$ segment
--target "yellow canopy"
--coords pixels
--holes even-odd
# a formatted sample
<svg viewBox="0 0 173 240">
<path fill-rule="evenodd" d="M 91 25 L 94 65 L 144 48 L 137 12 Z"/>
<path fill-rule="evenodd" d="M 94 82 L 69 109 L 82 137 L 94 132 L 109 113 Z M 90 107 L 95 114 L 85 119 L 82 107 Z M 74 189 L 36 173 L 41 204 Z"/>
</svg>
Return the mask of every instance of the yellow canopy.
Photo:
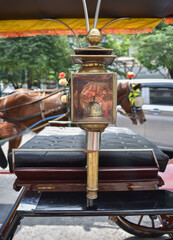
<svg viewBox="0 0 173 240">
<path fill-rule="evenodd" d="M 46 35 L 72 35 L 72 33 L 66 26 L 61 23 L 53 21 L 48 20 L 34 19 L 28 20 L 0 20 L 0 37 L 31 36 L 48 34 Z M 147 32 L 151 32 L 153 28 L 159 24 L 163 20 L 160 18 L 133 18 L 129 19 L 123 19 L 116 22 L 110 24 L 105 28 L 103 29 L 102 34 L 113 33 L 122 34 L 130 33 Z M 78 19 L 80 18 L 73 18 L 71 19 L 65 18 L 61 19 L 56 19 L 62 22 L 69 26 L 77 34 L 86 34 L 86 24 L 84 18 Z M 114 18 L 102 18 L 98 19 L 98 23 L 97 28 L 101 28 L 109 22 L 111 22 Z M 90 19 L 90 26 L 93 26 L 94 19 Z"/>
<path fill-rule="evenodd" d="M 72 33 L 65 25 L 69 26 L 76 34 L 86 34 L 86 24 L 83 4 L 81 0 L 6 0 L 0 0 L 0 37 L 26 36 L 30 36 L 46 34 L 53 35 L 59 34 L 64 35 L 71 35 Z M 97 28 L 101 28 L 106 25 L 102 32 L 103 33 L 120 33 L 124 34 L 128 33 L 147 32 L 151 32 L 153 28 L 159 24 L 163 19 L 167 18 L 166 23 L 173 23 L 173 1 L 171 0 L 102 0 L 100 5 Z M 93 26 L 98 0 L 86 0 L 87 9 L 90 22 L 91 29 Z M 54 21 L 44 20 L 43 19 L 59 19 L 64 25 Z M 120 20 L 107 25 L 107 23 L 120 18 L 123 18 Z"/>
</svg>

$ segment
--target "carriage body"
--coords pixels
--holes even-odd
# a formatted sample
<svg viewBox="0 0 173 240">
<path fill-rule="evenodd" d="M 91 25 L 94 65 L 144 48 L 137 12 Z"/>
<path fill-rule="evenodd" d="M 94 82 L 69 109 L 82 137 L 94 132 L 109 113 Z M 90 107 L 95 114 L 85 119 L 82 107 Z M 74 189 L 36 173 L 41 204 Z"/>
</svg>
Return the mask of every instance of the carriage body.
<svg viewBox="0 0 173 240">
<path fill-rule="evenodd" d="M 168 220 L 168 215 L 173 215 L 173 192 L 158 189 L 164 185 L 158 171 L 164 172 L 169 159 L 152 144 L 129 130 L 112 127 L 105 129 L 109 123 L 115 123 L 116 116 L 115 111 L 116 97 L 111 94 L 111 121 L 86 121 L 86 124 L 77 118 L 78 105 L 72 104 L 76 109 L 72 113 L 72 120 L 87 131 L 103 132 L 101 138 L 101 148 L 91 150 L 95 159 L 99 160 L 99 166 L 94 166 L 94 160 L 90 151 L 85 145 L 85 132 L 78 128 L 70 128 L 48 127 L 20 148 L 13 150 L 10 160 L 16 177 L 13 188 L 18 191 L 22 188 L 19 198 L 6 222 L 1 229 L 0 239 L 11 239 L 20 220 L 26 216 L 103 216 L 146 215 L 162 215 L 167 222 L 163 225 L 163 229 L 155 230 L 157 234 L 164 233 L 173 233 L 172 226 L 172 217 Z M 3 1 L 1 8 L 1 17 L 2 21 L 1 28 L 5 25 L 3 20 L 8 23 L 1 32 L 3 37 L 20 36 L 30 36 L 38 34 L 55 34 L 65 32 L 68 26 L 68 34 L 73 32 L 73 26 L 82 23 L 81 29 L 75 29 L 76 33 L 85 34 L 86 30 L 81 19 L 83 15 L 82 1 L 73 1 L 67 0 L 54 2 L 53 6 L 43 0 L 41 9 L 38 3 L 35 9 L 35 1 L 29 1 L 24 4 L 17 0 L 18 5 L 13 6 L 10 1 Z M 159 5 L 154 1 L 133 1 L 119 0 L 111 1 L 103 1 L 104 4 L 100 12 L 101 20 L 98 24 L 98 28 L 105 33 L 111 32 L 144 32 L 149 31 L 163 20 L 162 18 L 171 16 L 173 12 L 173 6 L 170 0 L 162 0 Z M 110 54 L 110 50 L 103 50 L 95 46 L 92 48 L 76 50 L 76 55 L 72 56 L 73 62 L 83 64 L 79 73 L 90 74 L 94 73 L 107 76 L 103 64 L 109 64 L 114 60 L 114 56 L 105 56 Z M 98 198 L 93 199 L 86 197 L 87 179 L 87 170 L 93 168 L 97 176 L 93 175 L 98 185 L 94 191 L 98 191 Z M 101 0 L 97 2 L 97 10 L 92 0 L 88 0 L 92 17 L 95 17 L 93 25 L 96 29 Z M 97 45 L 101 40 L 100 36 L 91 36 L 90 44 Z M 121 30 L 116 22 L 120 16 L 124 25 Z M 86 7 L 84 3 L 87 32 L 89 30 Z M 147 18 L 144 22 L 139 19 L 136 24 L 136 17 Z M 56 26 L 48 21 L 57 16 L 61 19 L 52 19 Z M 87 155 L 90 156 L 88 162 L 92 164 L 86 167 Z M 100 117 L 94 114 L 89 117 Z M 114 27 L 105 29 L 108 25 Z M 14 8 L 14 12 L 7 11 Z M 50 17 L 43 21 L 43 17 Z M 21 20 L 21 25 L 16 22 Z M 82 108 L 85 112 L 86 105 Z M 26 19 L 22 19 L 26 13 Z M 105 116 L 107 111 L 103 110 Z M 90 50 L 96 53 L 91 54 Z M 77 23 L 73 25 L 75 19 Z M 79 101 L 81 107 L 83 103 Z M 154 231 L 152 227 L 149 231 Z M 117 31 L 114 31 L 115 25 Z"/>
<path fill-rule="evenodd" d="M 42 131 L 18 149 L 14 149 L 11 159 L 16 177 L 14 184 L 14 188 L 17 192 L 22 188 L 23 197 L 17 211 L 21 216 L 108 216 L 128 232 L 132 222 L 126 222 L 123 216 L 143 215 L 155 216 L 159 215 L 164 222 L 167 218 L 167 225 L 163 224 L 162 228 L 147 228 L 143 227 L 142 233 L 138 229 L 138 225 L 132 225 L 131 233 L 138 236 L 142 234 L 150 237 L 165 234 L 172 234 L 172 228 L 168 227 L 173 223 L 171 217 L 173 210 L 172 202 L 173 195 L 170 191 L 160 190 L 161 186 L 164 190 L 164 182 L 160 175 L 162 175 L 165 181 L 164 174 L 169 158 L 150 142 L 126 128 L 117 128 L 112 126 L 108 127 L 102 135 L 101 142 L 101 148 L 99 152 L 98 189 L 98 198 L 94 200 L 92 206 L 88 204 L 86 191 L 87 185 L 87 173 L 85 145 L 86 132 L 79 128 L 61 128 L 48 126 Z"/>
</svg>

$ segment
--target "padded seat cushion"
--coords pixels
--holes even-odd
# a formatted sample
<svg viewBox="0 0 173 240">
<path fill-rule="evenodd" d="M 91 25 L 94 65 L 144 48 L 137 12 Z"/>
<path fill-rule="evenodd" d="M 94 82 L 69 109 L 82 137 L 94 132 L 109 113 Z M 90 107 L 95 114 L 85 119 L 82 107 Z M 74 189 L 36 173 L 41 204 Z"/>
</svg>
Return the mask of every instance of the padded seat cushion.
<svg viewBox="0 0 173 240">
<path fill-rule="evenodd" d="M 50 127 L 50 126 L 43 129 L 42 131 L 19 148 L 22 149 L 28 149 L 28 152 L 15 152 L 15 168 L 28 167 L 86 167 L 86 153 L 82 151 L 80 152 L 56 152 L 51 150 L 56 149 L 73 149 L 71 150 L 80 149 L 85 149 L 85 138 L 86 140 L 85 132 L 79 128 L 72 128 Z M 126 128 L 108 127 L 105 132 L 101 134 L 101 150 L 112 149 L 153 149 L 160 167 L 160 171 L 164 171 L 168 162 L 169 157 L 165 154 L 156 146 L 149 141 Z M 99 154 L 99 167 L 115 167 L 150 166 L 157 166 L 153 156 L 151 151 L 121 151 L 117 152 L 101 151 Z M 32 149 L 40 149 L 40 151 L 35 153 Z"/>
</svg>

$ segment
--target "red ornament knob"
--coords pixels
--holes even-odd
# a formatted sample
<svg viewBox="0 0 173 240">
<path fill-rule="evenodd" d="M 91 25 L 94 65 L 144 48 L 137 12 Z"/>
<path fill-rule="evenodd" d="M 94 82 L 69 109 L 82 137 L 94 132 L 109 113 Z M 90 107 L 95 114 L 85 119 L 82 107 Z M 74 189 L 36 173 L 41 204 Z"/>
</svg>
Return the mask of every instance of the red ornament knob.
<svg viewBox="0 0 173 240">
<path fill-rule="evenodd" d="M 132 72 L 128 72 L 126 76 L 126 77 L 130 79 L 134 77 L 134 73 Z"/>
</svg>

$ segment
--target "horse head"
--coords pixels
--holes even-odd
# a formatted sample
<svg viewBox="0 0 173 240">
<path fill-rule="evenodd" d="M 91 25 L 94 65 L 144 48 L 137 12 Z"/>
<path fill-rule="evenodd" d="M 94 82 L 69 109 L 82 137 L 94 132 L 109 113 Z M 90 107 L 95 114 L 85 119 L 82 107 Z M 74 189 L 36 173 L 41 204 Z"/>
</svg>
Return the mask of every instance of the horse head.
<svg viewBox="0 0 173 240">
<path fill-rule="evenodd" d="M 141 94 L 140 89 L 141 84 L 133 84 L 131 85 L 127 82 L 119 82 L 118 85 L 118 103 L 116 104 L 121 105 L 121 106 L 123 110 L 120 110 L 120 113 L 124 115 L 128 115 L 131 120 L 133 124 L 143 124 L 146 120 L 144 113 L 142 109 L 143 102 Z"/>
</svg>

